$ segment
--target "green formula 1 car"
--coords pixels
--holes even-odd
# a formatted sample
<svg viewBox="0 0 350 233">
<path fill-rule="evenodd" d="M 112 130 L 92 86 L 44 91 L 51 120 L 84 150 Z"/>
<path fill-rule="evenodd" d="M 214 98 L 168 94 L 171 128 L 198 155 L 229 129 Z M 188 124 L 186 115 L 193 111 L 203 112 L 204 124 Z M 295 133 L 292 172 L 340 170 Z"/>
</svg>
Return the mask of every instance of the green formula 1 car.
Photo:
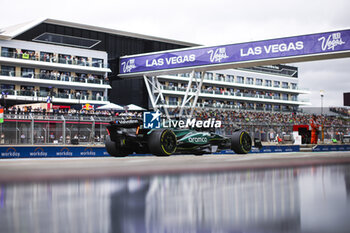
<svg viewBox="0 0 350 233">
<path fill-rule="evenodd" d="M 217 134 L 211 132 L 193 129 L 168 128 L 152 129 L 144 129 L 142 120 L 136 119 L 131 119 L 129 120 L 118 120 L 111 122 L 107 127 L 108 134 L 106 137 L 105 144 L 107 152 L 112 156 L 117 157 L 122 157 L 134 153 L 146 154 L 150 153 L 159 156 L 169 156 L 176 153 L 200 155 L 207 154 L 224 150 L 231 149 L 238 154 L 246 154 L 252 149 L 252 140 L 249 134 L 245 131 L 237 128 L 237 129 L 231 136 L 224 136 Z"/>
</svg>

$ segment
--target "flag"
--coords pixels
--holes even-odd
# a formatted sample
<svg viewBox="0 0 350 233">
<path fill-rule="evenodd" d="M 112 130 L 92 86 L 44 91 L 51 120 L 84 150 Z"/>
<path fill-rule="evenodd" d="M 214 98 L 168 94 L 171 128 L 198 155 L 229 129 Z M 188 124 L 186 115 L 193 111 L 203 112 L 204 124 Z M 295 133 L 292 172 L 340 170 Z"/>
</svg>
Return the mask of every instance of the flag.
<svg viewBox="0 0 350 233">
<path fill-rule="evenodd" d="M 3 123 L 4 121 L 4 109 L 2 108 L 0 108 L 0 123 Z"/>
</svg>

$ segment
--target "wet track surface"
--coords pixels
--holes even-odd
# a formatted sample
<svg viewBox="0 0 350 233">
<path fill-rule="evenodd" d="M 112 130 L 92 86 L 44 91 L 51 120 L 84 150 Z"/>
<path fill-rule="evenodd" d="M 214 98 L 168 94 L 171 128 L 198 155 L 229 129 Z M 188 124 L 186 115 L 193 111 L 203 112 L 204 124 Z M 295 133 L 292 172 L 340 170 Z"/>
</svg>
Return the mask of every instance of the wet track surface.
<svg viewBox="0 0 350 233">
<path fill-rule="evenodd" d="M 334 153 L 264 154 L 257 156 L 220 155 L 199 157 L 193 156 L 175 156 L 167 158 L 145 157 L 77 159 L 63 159 L 9 160 L 0 161 L 0 232 L 151 232 L 331 232 L 350 232 L 350 153 Z"/>
</svg>

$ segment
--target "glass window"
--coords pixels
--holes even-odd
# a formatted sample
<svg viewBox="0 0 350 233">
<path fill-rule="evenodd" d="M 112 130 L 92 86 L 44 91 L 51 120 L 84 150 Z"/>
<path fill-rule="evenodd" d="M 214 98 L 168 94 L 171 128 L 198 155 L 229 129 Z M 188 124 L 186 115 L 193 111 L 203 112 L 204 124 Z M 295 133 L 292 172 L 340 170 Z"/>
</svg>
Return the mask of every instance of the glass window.
<svg viewBox="0 0 350 233">
<path fill-rule="evenodd" d="M 70 78 L 71 74 L 70 72 L 59 72 L 58 78 L 62 81 L 69 81 L 69 76 Z"/>
<path fill-rule="evenodd" d="M 237 83 L 244 83 L 244 77 L 240 76 L 237 76 Z"/>
<path fill-rule="evenodd" d="M 282 82 L 282 88 L 288 88 L 289 87 L 288 82 Z"/>
<path fill-rule="evenodd" d="M 297 89 L 297 84 L 296 83 L 292 83 L 292 89 Z"/>
<path fill-rule="evenodd" d="M 1 89 L 4 90 L 15 90 L 15 85 L 7 84 L 1 84 Z"/>
<path fill-rule="evenodd" d="M 58 55 L 59 63 L 67 64 L 71 64 L 73 63 L 72 56 L 63 54 L 60 54 Z"/>
<path fill-rule="evenodd" d="M 176 103 L 177 103 L 178 99 L 178 97 L 169 97 L 169 102 Z"/>
<path fill-rule="evenodd" d="M 82 73 L 76 73 L 77 76 L 73 78 L 73 81 L 78 82 L 83 82 L 83 84 L 88 76 L 88 74 Z"/>
<path fill-rule="evenodd" d="M 218 72 L 215 76 L 215 80 L 218 81 L 223 81 L 224 79 L 224 75 L 222 74 L 218 74 Z"/>
<path fill-rule="evenodd" d="M 88 39 L 86 38 L 69 36 L 45 32 L 39 36 L 33 39 L 33 41 L 37 41 L 42 42 L 55 44 L 68 45 L 78 47 L 87 48 L 91 48 L 96 45 L 100 42 L 100 40 Z"/>
<path fill-rule="evenodd" d="M 16 56 L 16 50 L 17 49 L 13 48 L 2 47 L 1 50 L 1 56 L 6 57 L 10 57 L 15 58 Z"/>
<path fill-rule="evenodd" d="M 188 73 L 183 73 L 179 75 L 182 77 L 189 77 L 190 74 Z"/>
<path fill-rule="evenodd" d="M 274 81 L 274 87 L 279 88 L 280 86 L 280 81 Z"/>
<path fill-rule="evenodd" d="M 270 80 L 265 80 L 265 86 L 271 87 L 272 85 L 272 81 Z"/>
<path fill-rule="evenodd" d="M 61 72 L 50 70 L 41 69 L 39 75 L 39 79 L 45 79 L 56 80 L 69 81 L 64 79 L 62 74 L 64 73 L 62 72 Z"/>
<path fill-rule="evenodd" d="M 4 98 L 4 95 L 14 95 L 15 93 L 15 85 L 7 84 L 1 84 L 0 89 L 1 87 L 1 93 L 3 96 Z"/>
<path fill-rule="evenodd" d="M 33 78 L 34 76 L 34 69 L 32 68 L 21 68 L 21 77 L 29 78 Z"/>
<path fill-rule="evenodd" d="M 60 89 L 59 87 L 58 92 L 58 97 L 61 98 L 68 98 L 69 96 L 70 90 L 68 89 Z"/>
<path fill-rule="evenodd" d="M 34 90 L 34 86 L 26 86 L 22 85 L 21 88 L 21 90 Z"/>
<path fill-rule="evenodd" d="M 20 91 L 19 90 L 19 95 L 26 96 L 34 96 L 34 86 L 23 86 L 22 84 Z"/>
<path fill-rule="evenodd" d="M 234 82 L 234 76 L 232 75 L 226 75 L 226 81 L 229 82 Z"/>
<path fill-rule="evenodd" d="M 274 105 L 274 110 L 280 110 L 280 105 Z"/>
<path fill-rule="evenodd" d="M 40 89 L 39 93 L 36 94 L 40 97 L 45 97 L 49 96 L 50 88 L 46 87 L 40 87 Z"/>
<path fill-rule="evenodd" d="M 93 100 L 101 100 L 102 97 L 103 99 L 103 92 L 101 91 L 92 91 L 92 96 Z"/>
<path fill-rule="evenodd" d="M 254 79 L 250 77 L 249 76 L 246 80 L 246 84 L 248 84 L 252 85 L 254 83 Z"/>
<path fill-rule="evenodd" d="M 102 68 L 103 66 L 103 60 L 102 59 L 92 58 L 92 66 L 94 67 L 98 67 Z"/>
<path fill-rule="evenodd" d="M 44 52 L 40 52 L 40 61 L 50 62 L 54 62 L 55 61 L 54 56 L 54 54 L 52 53 Z"/>
<path fill-rule="evenodd" d="M 6 66 L 2 65 L 1 68 L 1 75 L 8 76 L 15 76 L 15 67 L 10 66 Z"/>
<path fill-rule="evenodd" d="M 256 85 L 262 85 L 263 81 L 262 79 L 256 79 Z"/>
<path fill-rule="evenodd" d="M 87 57 L 75 56 L 73 56 L 73 64 L 78 65 L 85 66 L 89 66 L 88 59 Z"/>
</svg>

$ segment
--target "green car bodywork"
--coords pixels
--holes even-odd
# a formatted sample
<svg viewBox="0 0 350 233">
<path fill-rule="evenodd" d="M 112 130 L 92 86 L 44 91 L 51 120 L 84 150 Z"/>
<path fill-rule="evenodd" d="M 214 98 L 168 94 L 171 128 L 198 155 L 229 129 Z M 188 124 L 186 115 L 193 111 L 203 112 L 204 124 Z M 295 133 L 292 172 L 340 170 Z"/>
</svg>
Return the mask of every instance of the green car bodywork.
<svg viewBox="0 0 350 233">
<path fill-rule="evenodd" d="M 248 153 L 251 149 L 252 141 L 248 133 L 239 129 L 231 135 L 227 136 L 216 134 L 207 129 L 207 131 L 200 129 L 176 128 L 144 129 L 142 123 L 143 122 L 126 124 L 111 122 L 107 129 L 109 134 L 106 139 L 106 148 L 108 153 L 113 156 L 118 157 L 125 156 L 132 153 L 149 153 L 160 156 L 168 156 L 175 153 L 200 155 L 207 154 L 224 150 L 233 150 L 235 153 L 244 154 Z"/>
</svg>

